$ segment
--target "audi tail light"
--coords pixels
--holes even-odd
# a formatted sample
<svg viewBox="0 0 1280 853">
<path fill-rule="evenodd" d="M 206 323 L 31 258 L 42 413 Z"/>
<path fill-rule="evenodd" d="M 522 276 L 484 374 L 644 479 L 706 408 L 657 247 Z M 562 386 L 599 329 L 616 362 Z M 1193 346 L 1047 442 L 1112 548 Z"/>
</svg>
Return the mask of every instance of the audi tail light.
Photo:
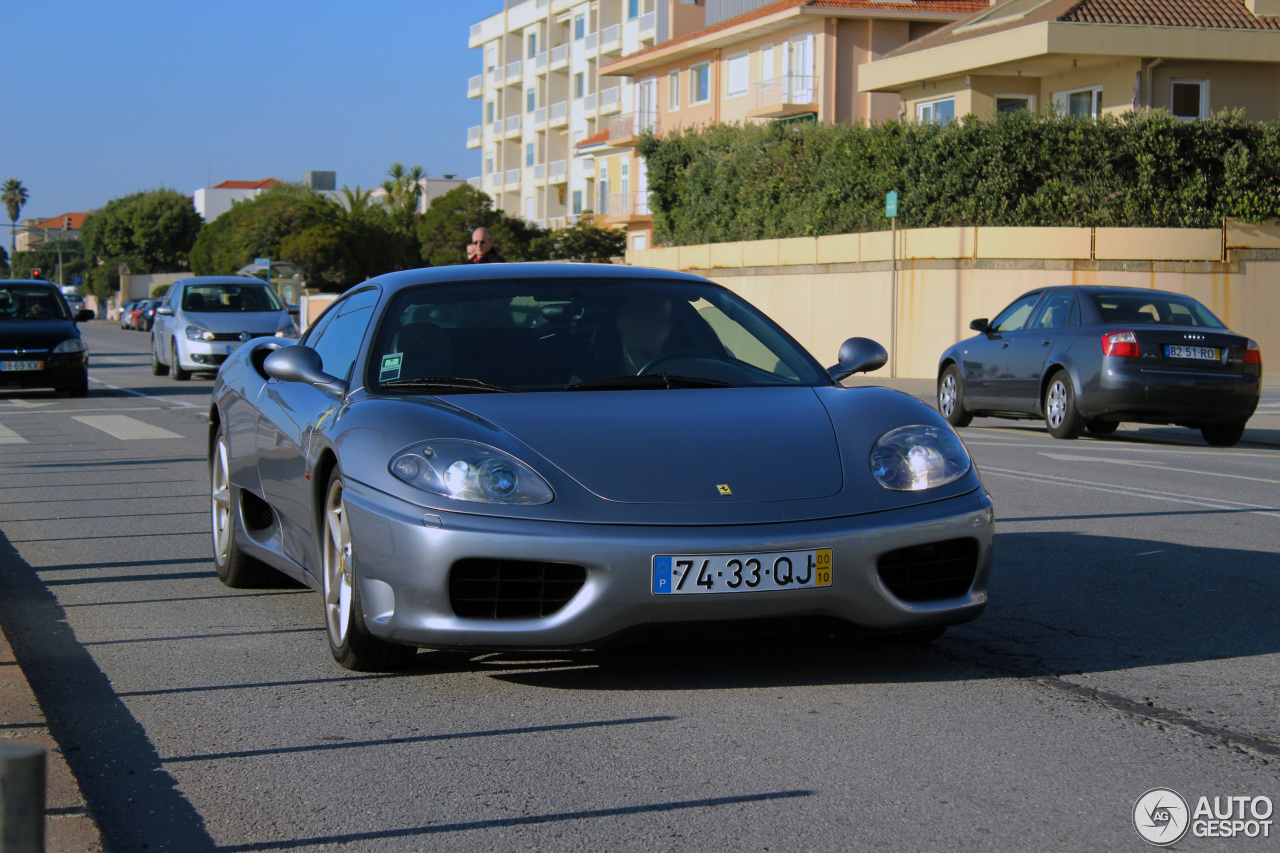
<svg viewBox="0 0 1280 853">
<path fill-rule="evenodd" d="M 1128 330 L 1104 334 L 1101 339 L 1103 353 L 1108 356 L 1129 357 L 1139 357 L 1139 349 L 1135 334 Z"/>
<path fill-rule="evenodd" d="M 1247 344 L 1244 361 L 1245 364 L 1255 364 L 1261 366 L 1262 361 L 1260 348 L 1256 342 L 1250 339 Z"/>
</svg>

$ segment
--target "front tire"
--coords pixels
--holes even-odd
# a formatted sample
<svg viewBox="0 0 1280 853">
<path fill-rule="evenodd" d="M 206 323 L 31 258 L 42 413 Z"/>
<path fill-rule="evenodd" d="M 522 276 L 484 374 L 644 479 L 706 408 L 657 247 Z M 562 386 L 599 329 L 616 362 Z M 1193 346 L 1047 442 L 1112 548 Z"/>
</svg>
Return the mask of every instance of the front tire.
<svg viewBox="0 0 1280 853">
<path fill-rule="evenodd" d="M 162 363 L 159 359 L 156 347 L 156 343 L 153 336 L 151 350 L 151 371 L 154 376 L 165 376 L 169 374 L 169 366 Z"/>
<path fill-rule="evenodd" d="M 1048 432 L 1056 439 L 1070 440 L 1078 438 L 1083 431 L 1085 424 L 1076 407 L 1074 390 L 1069 373 L 1065 370 L 1058 370 L 1052 375 L 1044 393 L 1043 408 Z"/>
<path fill-rule="evenodd" d="M 965 409 L 963 401 L 963 380 L 959 368 L 954 364 L 950 364 L 944 371 L 938 386 L 938 403 L 940 414 L 954 427 L 960 428 L 968 426 L 973 421 L 973 414 Z"/>
<path fill-rule="evenodd" d="M 191 372 L 183 369 L 180 364 L 180 357 L 177 339 L 173 339 L 171 347 L 171 359 L 170 359 L 173 378 L 177 381 L 188 381 L 191 377 Z"/>
<path fill-rule="evenodd" d="M 413 659 L 417 651 L 415 647 L 387 642 L 369 633 L 363 619 L 349 520 L 344 500 L 344 486 L 340 470 L 335 467 L 329 479 L 323 511 L 322 545 L 323 605 L 330 650 L 336 662 L 344 668 L 356 671 L 391 671 L 405 668 Z"/>
<path fill-rule="evenodd" d="M 1238 423 L 1206 425 L 1201 428 L 1202 436 L 1207 443 L 1214 446 L 1227 447 L 1233 446 L 1239 442 L 1243 436 L 1245 429 L 1245 422 Z"/>
<path fill-rule="evenodd" d="M 274 572 L 270 567 L 241 550 L 236 541 L 235 518 L 238 508 L 229 479 L 229 454 L 223 430 L 220 426 L 215 435 L 213 451 L 210 460 L 211 525 L 214 559 L 218 576 L 222 583 L 231 588 L 257 588 L 267 585 Z"/>
</svg>

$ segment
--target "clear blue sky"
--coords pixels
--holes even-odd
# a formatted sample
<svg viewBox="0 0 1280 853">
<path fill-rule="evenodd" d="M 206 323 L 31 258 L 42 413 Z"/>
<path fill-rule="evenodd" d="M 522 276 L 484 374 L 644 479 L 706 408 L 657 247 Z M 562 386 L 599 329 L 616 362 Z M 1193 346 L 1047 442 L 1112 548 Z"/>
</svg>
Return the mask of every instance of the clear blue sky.
<svg viewBox="0 0 1280 853">
<path fill-rule="evenodd" d="M 466 178 L 480 173 L 479 151 L 466 149 L 466 128 L 481 122 L 479 101 L 466 99 L 466 79 L 480 72 L 480 53 L 467 48 L 469 25 L 501 10 L 503 0 L 377 0 L 373 2 L 145 0 L 73 0 L 55 4 L 24 2 L 9 4 L 1 18 L 5 37 L 4 78 L 0 86 L 0 179 L 20 178 L 31 194 L 22 218 L 93 209 L 122 194 L 164 186 L 189 194 L 211 180 L 276 178 L 297 182 L 306 170 L 336 170 L 338 185 L 377 187 L 391 161 L 423 166 L 433 177 L 450 172 Z"/>
</svg>

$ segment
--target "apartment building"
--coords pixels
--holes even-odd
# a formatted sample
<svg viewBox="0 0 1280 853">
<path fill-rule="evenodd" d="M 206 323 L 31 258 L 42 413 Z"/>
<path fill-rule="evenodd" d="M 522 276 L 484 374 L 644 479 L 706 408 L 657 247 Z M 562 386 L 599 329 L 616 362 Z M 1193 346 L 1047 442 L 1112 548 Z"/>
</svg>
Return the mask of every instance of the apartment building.
<svg viewBox="0 0 1280 853">
<path fill-rule="evenodd" d="M 1280 0 L 1000 0 L 982 11 L 902 47 L 864 68 L 861 84 L 866 91 L 901 95 L 907 115 L 919 121 L 943 121 L 969 113 L 989 118 L 1000 112 L 1020 109 L 1043 110 L 1053 106 L 1070 115 L 1094 117 L 1145 108 L 1166 109 L 1181 119 L 1203 118 L 1225 109 L 1242 109 L 1249 120 L 1268 121 L 1280 118 Z"/>
<path fill-rule="evenodd" d="M 48 241 L 80 239 L 84 223 L 90 212 L 70 212 L 57 216 L 44 219 L 27 219 L 20 224 L 16 233 L 15 251 L 29 251 Z"/>
<path fill-rule="evenodd" d="M 717 123 L 745 123 L 766 121 L 844 123 L 884 121 L 900 117 L 901 100 L 897 93 L 866 92 L 858 86 L 863 65 L 953 22 L 988 7 L 987 0 L 724 0 L 708 0 L 705 27 L 608 62 L 600 68 L 601 79 L 623 79 L 632 87 L 634 108 L 618 115 L 576 146 L 581 153 L 594 155 L 597 170 L 598 210 L 608 222 L 628 228 L 628 248 L 640 250 L 652 244 L 652 216 L 648 205 L 646 165 L 634 150 L 643 132 L 658 134 Z"/>
<path fill-rule="evenodd" d="M 597 168 L 590 153 L 577 156 L 576 143 L 593 135 L 616 117 L 634 110 L 634 85 L 628 80 L 601 81 L 597 70 L 606 63 L 702 27 L 705 0 L 505 0 L 504 10 L 472 26 L 468 45 L 480 51 L 483 71 L 468 81 L 468 97 L 481 101 L 482 123 L 469 129 L 467 146 L 481 151 L 482 173 L 475 184 L 494 199 L 496 207 L 547 227 L 562 227 L 595 207 Z"/>
</svg>

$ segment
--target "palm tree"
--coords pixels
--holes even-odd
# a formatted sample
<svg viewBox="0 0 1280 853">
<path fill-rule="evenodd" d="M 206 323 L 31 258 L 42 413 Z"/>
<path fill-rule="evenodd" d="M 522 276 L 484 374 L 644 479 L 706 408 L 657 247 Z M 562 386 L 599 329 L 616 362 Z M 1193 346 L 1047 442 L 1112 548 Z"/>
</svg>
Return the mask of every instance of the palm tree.
<svg viewBox="0 0 1280 853">
<path fill-rule="evenodd" d="M 400 162 L 391 163 L 387 173 L 389 180 L 383 180 L 381 187 L 385 193 L 384 203 L 390 208 L 411 216 L 416 215 L 419 200 L 423 190 L 421 181 L 426 177 L 426 172 L 420 165 L 407 168 Z"/>
<path fill-rule="evenodd" d="M 16 251 L 16 222 L 24 205 L 29 197 L 29 193 L 20 180 L 11 178 L 5 181 L 0 197 L 4 204 L 11 222 L 11 251 Z"/>
<path fill-rule="evenodd" d="M 372 199 L 372 190 L 363 190 L 358 184 L 353 190 L 344 185 L 341 191 L 344 197 L 345 205 L 338 203 L 339 207 L 343 208 L 348 217 L 356 219 L 361 218 L 374 209 Z"/>
</svg>

